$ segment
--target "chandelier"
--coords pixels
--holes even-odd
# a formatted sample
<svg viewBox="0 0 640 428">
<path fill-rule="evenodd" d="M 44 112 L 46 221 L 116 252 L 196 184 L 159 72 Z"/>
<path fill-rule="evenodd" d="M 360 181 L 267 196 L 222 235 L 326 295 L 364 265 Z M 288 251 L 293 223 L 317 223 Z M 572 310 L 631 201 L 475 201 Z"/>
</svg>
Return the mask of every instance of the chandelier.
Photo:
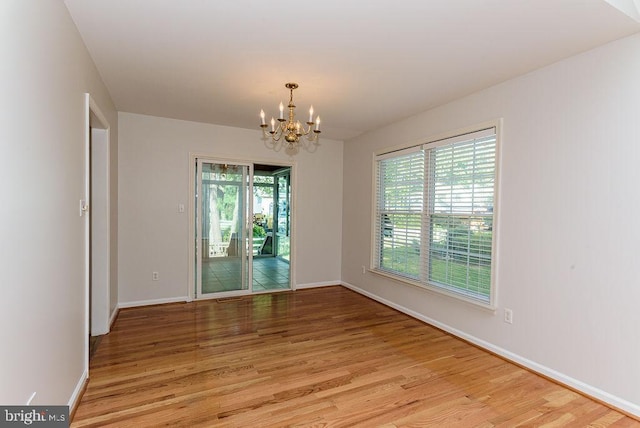
<svg viewBox="0 0 640 428">
<path fill-rule="evenodd" d="M 295 121 L 295 105 L 293 101 L 293 91 L 299 87 L 297 83 L 290 82 L 285 84 L 285 87 L 290 90 L 290 98 L 288 106 L 289 111 L 287 120 L 284 116 L 284 106 L 282 101 L 279 106 L 279 114 L 277 126 L 276 121 L 272 116 L 270 123 L 270 131 L 266 131 L 269 126 L 265 121 L 265 114 L 264 110 L 260 110 L 261 126 L 265 138 L 270 138 L 274 146 L 283 138 L 288 147 L 292 148 L 300 142 L 300 138 L 304 136 L 308 141 L 313 142 L 318 140 L 320 132 L 320 116 L 316 116 L 315 121 L 313 115 L 314 111 L 312 105 L 309 110 L 309 117 L 305 127 L 299 120 Z"/>
</svg>

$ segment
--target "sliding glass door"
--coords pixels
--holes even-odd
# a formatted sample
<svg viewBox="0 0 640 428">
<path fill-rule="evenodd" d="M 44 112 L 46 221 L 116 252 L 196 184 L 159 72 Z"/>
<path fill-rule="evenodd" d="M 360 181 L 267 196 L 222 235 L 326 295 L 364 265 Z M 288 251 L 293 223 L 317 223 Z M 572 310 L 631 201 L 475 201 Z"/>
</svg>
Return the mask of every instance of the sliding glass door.
<svg viewBox="0 0 640 428">
<path fill-rule="evenodd" d="M 247 231 L 248 215 L 251 210 L 251 187 L 252 165 L 218 163 L 204 159 L 198 159 L 196 173 L 196 298 L 202 297 L 244 294 L 249 291 L 251 282 L 252 244 L 252 231 Z"/>
<path fill-rule="evenodd" d="M 191 290 L 196 299 L 227 297 L 291 289 L 291 166 L 230 162 L 212 158 L 199 158 L 193 157 L 195 168 L 192 177 L 195 193 L 191 232 L 195 242 L 192 252 L 193 257 Z"/>
</svg>

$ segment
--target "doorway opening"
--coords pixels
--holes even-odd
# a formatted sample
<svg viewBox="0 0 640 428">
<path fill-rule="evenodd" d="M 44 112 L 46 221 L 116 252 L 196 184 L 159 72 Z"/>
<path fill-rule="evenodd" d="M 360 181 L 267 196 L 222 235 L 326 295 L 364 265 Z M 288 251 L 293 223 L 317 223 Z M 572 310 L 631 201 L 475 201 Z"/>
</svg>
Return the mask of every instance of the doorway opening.
<svg viewBox="0 0 640 428">
<path fill-rule="evenodd" d="M 253 281 L 252 288 L 254 292 L 290 289 L 291 227 L 291 167 L 285 167 L 274 165 L 255 164 L 253 182 L 253 213 L 252 217 L 253 229 Z"/>
<path fill-rule="evenodd" d="M 216 298 L 291 289 L 291 166 L 225 162 L 210 158 L 194 158 L 195 215 L 192 220 L 195 224 L 194 266 L 195 276 L 193 287 L 195 298 Z"/>
<path fill-rule="evenodd" d="M 110 270 L 110 252 L 111 254 L 109 215 L 110 210 L 109 161 L 109 133 L 110 125 L 90 95 L 86 93 L 85 104 L 86 133 L 85 150 L 85 199 L 80 202 L 80 216 L 86 216 L 85 252 L 87 307 L 86 313 L 87 333 L 86 351 L 88 359 L 92 356 L 102 335 L 107 334 L 110 328 L 111 301 Z"/>
</svg>

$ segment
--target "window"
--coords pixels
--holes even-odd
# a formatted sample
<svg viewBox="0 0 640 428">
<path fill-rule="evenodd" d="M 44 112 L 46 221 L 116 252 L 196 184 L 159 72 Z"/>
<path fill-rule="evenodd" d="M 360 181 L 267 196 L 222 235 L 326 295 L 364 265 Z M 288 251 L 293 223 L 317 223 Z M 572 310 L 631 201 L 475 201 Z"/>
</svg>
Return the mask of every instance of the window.
<svg viewBox="0 0 640 428">
<path fill-rule="evenodd" d="M 376 157 L 376 195 L 373 264 L 374 270 L 406 281 L 460 297 L 485 305 L 494 306 L 492 274 L 494 226 L 494 205 L 496 189 L 496 127 L 485 129 L 432 142 L 423 145 L 383 154 Z"/>
</svg>

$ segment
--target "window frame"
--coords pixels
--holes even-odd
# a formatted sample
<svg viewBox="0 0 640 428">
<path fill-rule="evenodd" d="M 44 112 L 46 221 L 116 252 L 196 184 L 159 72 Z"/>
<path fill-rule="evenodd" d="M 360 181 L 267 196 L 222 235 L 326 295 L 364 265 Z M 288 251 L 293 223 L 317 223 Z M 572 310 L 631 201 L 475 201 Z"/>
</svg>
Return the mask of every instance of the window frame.
<svg viewBox="0 0 640 428">
<path fill-rule="evenodd" d="M 500 179 L 502 119 L 501 118 L 413 142 L 375 151 L 372 158 L 372 180 L 371 239 L 370 272 L 404 283 L 456 299 L 483 308 L 495 311 L 497 307 L 498 293 L 497 269 L 499 261 L 498 252 L 499 214 L 499 197 Z M 492 217 L 490 284 L 488 301 L 472 297 L 470 292 L 455 290 L 445 284 L 439 285 L 430 283 L 428 276 L 424 270 L 430 263 L 428 253 L 431 239 L 423 237 L 421 241 L 420 254 L 421 261 L 419 265 L 421 272 L 418 279 L 413 279 L 406 275 L 396 274 L 391 271 L 378 268 L 381 258 L 379 248 L 384 238 L 382 234 L 382 227 L 378 219 L 381 214 L 379 210 L 379 202 L 378 162 L 383 159 L 397 157 L 409 152 L 423 149 L 426 154 L 430 150 L 446 144 L 469 141 L 468 135 L 491 129 L 495 129 L 495 148 L 493 194 L 493 208 Z M 422 212 L 422 219 L 429 218 L 429 202 L 427 198 L 429 183 L 428 177 L 424 177 L 424 196 Z M 430 229 L 422 224 L 421 233 L 428 233 Z M 425 154 L 425 164 L 429 157 Z"/>
</svg>

